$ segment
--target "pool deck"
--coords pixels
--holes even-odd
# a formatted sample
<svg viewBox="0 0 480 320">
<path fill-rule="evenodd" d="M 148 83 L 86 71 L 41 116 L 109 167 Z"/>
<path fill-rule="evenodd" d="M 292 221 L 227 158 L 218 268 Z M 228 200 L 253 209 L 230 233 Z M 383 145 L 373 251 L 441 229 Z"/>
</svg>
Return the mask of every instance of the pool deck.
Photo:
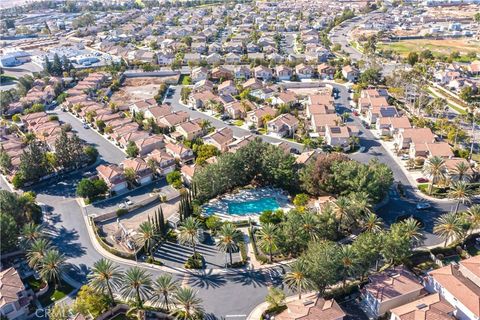
<svg viewBox="0 0 480 320">
<path fill-rule="evenodd" d="M 237 192 L 224 195 L 218 198 L 213 199 L 203 206 L 203 213 L 207 215 L 215 215 L 224 220 L 232 221 L 249 220 L 258 221 L 259 215 L 263 210 L 249 214 L 242 215 L 229 213 L 228 202 L 239 202 L 256 201 L 265 198 L 273 198 L 277 201 L 279 206 L 278 209 L 289 210 L 292 208 L 289 196 L 284 190 L 276 188 L 253 188 L 251 189 L 242 189 Z"/>
</svg>

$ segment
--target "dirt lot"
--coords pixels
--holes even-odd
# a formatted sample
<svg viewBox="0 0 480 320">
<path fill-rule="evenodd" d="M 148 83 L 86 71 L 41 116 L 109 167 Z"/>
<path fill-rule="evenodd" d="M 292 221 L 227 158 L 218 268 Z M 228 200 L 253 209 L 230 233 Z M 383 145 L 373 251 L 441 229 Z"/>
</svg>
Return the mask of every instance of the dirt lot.
<svg viewBox="0 0 480 320">
<path fill-rule="evenodd" d="M 397 52 L 401 55 L 405 56 L 412 51 L 421 51 L 427 49 L 431 50 L 433 54 L 442 54 L 447 55 L 456 50 L 462 54 L 466 54 L 473 51 L 478 52 L 480 51 L 480 42 L 469 38 L 470 39 L 451 39 L 435 40 L 431 39 L 407 40 L 390 43 L 383 43 L 380 47 L 386 49 L 390 49 Z"/>
<path fill-rule="evenodd" d="M 126 104 L 135 102 L 135 101 L 153 98 L 156 94 L 159 88 L 160 84 L 165 83 L 178 83 L 178 76 L 171 76 L 169 77 L 149 77 L 127 78 L 123 83 L 119 91 L 115 92 L 111 98 L 111 102 L 112 101 L 119 104 Z"/>
</svg>

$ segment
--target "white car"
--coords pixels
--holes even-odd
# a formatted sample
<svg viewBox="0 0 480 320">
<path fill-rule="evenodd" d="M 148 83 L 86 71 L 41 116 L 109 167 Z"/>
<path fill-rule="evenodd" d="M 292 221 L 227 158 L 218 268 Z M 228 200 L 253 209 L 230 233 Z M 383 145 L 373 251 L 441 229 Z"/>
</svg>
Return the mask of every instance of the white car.
<svg viewBox="0 0 480 320">
<path fill-rule="evenodd" d="M 129 199 L 125 202 L 128 206 L 132 206 L 134 203 Z"/>
<path fill-rule="evenodd" d="M 404 160 L 409 160 L 410 159 L 409 155 L 403 154 L 405 155 L 402 155 L 401 159 Z"/>
<path fill-rule="evenodd" d="M 126 204 L 123 202 L 121 203 L 117 206 L 121 209 L 122 209 L 126 208 Z"/>
</svg>

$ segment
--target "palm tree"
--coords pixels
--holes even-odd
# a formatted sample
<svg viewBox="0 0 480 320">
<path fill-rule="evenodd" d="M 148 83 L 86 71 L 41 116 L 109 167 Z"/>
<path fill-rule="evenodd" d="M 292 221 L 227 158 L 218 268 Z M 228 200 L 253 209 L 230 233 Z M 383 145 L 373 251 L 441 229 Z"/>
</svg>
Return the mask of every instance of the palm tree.
<svg viewBox="0 0 480 320">
<path fill-rule="evenodd" d="M 283 282 L 289 289 L 298 293 L 298 298 L 300 301 L 302 292 L 303 292 L 313 287 L 312 281 L 307 277 L 306 272 L 306 266 L 302 260 L 298 260 L 292 263 L 290 272 L 285 274 Z"/>
<path fill-rule="evenodd" d="M 172 301 L 171 301 L 174 294 L 179 288 L 177 281 L 173 280 L 173 277 L 169 274 L 162 274 L 154 281 L 153 286 L 153 290 L 152 301 L 159 304 L 163 307 L 168 311 Z"/>
<path fill-rule="evenodd" d="M 446 247 L 449 240 L 455 241 L 462 231 L 462 223 L 461 219 L 457 215 L 457 214 L 453 212 L 449 212 L 440 216 L 440 217 L 436 219 L 433 231 L 436 234 L 445 239 L 444 247 Z"/>
<path fill-rule="evenodd" d="M 41 238 L 32 243 L 26 253 L 28 264 L 31 268 L 38 269 L 39 266 L 41 261 L 44 257 L 47 251 L 51 248 L 51 244 L 50 243 L 47 239 Z"/>
<path fill-rule="evenodd" d="M 471 193 L 471 192 L 467 183 L 463 181 L 456 181 L 458 182 L 454 182 L 448 194 L 449 197 L 458 201 L 457 202 L 455 209 L 455 213 L 457 213 L 459 208 L 460 203 L 465 204 L 465 203 L 470 201 Z"/>
<path fill-rule="evenodd" d="M 122 285 L 120 289 L 121 294 L 128 300 L 135 299 L 136 306 L 142 308 L 144 299 L 148 298 L 152 290 L 152 283 L 150 275 L 143 269 L 139 267 L 135 266 L 126 271 L 121 279 Z"/>
<path fill-rule="evenodd" d="M 149 256 L 150 254 L 151 256 L 154 243 L 158 240 L 159 236 L 159 235 L 155 227 L 152 222 L 148 221 L 145 221 L 140 224 L 138 229 L 137 232 L 138 234 L 136 238 L 136 241 L 139 246 L 144 246 L 145 250 L 146 251 Z"/>
<path fill-rule="evenodd" d="M 310 212 L 307 212 L 302 215 L 302 227 L 303 231 L 307 233 L 311 241 L 319 239 L 318 238 L 318 226 L 319 224 L 318 219 L 318 215 L 309 213 Z"/>
<path fill-rule="evenodd" d="M 192 217 L 189 217 L 184 220 L 182 224 L 178 229 L 179 233 L 178 236 L 179 242 L 183 245 L 187 244 L 193 246 L 193 256 L 196 256 L 196 244 L 198 241 L 198 231 L 200 228 L 200 224 L 196 218 Z"/>
<path fill-rule="evenodd" d="M 269 259 L 271 264 L 273 261 L 273 251 L 277 250 L 277 231 L 275 225 L 274 225 L 270 223 L 267 223 L 263 225 L 259 232 L 258 239 L 258 244 L 262 250 L 262 251 L 270 253 L 269 254 Z"/>
<path fill-rule="evenodd" d="M 219 231 L 219 235 L 220 239 L 217 245 L 221 251 L 223 251 L 226 255 L 228 252 L 230 260 L 230 264 L 233 264 L 232 256 L 232 252 L 235 252 L 239 250 L 238 244 L 243 242 L 243 234 L 231 223 L 226 223 L 222 225 Z"/>
<path fill-rule="evenodd" d="M 470 166 L 465 161 L 461 161 L 463 162 L 460 162 L 455 166 L 453 170 L 457 175 L 457 176 L 458 181 L 462 181 L 465 179 L 467 182 L 469 179 L 469 175 L 468 173 L 470 169 Z"/>
<path fill-rule="evenodd" d="M 112 306 L 114 306 L 115 302 L 113 294 L 113 290 L 119 287 L 121 282 L 121 278 L 122 274 L 119 270 L 119 267 L 115 265 L 109 260 L 102 258 L 94 263 L 91 272 L 88 276 L 89 280 L 89 285 L 93 288 L 99 292 L 104 293 L 107 291 L 110 298 Z"/>
<path fill-rule="evenodd" d="M 347 198 L 345 197 L 339 197 L 335 203 L 334 209 L 334 213 L 338 222 L 338 226 L 337 230 L 339 233 L 342 226 L 342 223 L 347 222 L 350 220 L 350 204 Z"/>
<path fill-rule="evenodd" d="M 421 243 L 423 239 L 423 236 L 421 232 L 421 227 L 420 222 L 413 218 L 414 217 L 410 217 L 399 223 L 403 235 L 407 236 L 410 240 L 412 244 L 412 245 Z"/>
<path fill-rule="evenodd" d="M 58 250 L 54 249 L 50 249 L 46 251 L 44 256 L 40 262 L 39 274 L 42 279 L 47 282 L 53 282 L 55 285 L 56 289 L 60 283 L 60 279 L 63 272 L 63 268 L 66 260 L 64 255 L 59 252 Z"/>
<path fill-rule="evenodd" d="M 200 126 L 203 131 L 209 131 L 209 130 L 211 127 L 211 122 L 208 120 L 204 119 L 200 121 Z"/>
<path fill-rule="evenodd" d="M 374 213 L 373 212 L 369 212 L 365 218 L 363 224 L 364 227 L 367 232 L 377 233 L 381 231 L 383 226 L 383 220 Z"/>
<path fill-rule="evenodd" d="M 428 192 L 430 194 L 432 193 L 434 184 L 440 179 L 445 177 L 446 171 L 445 160 L 437 156 L 436 156 L 429 158 L 425 165 L 423 172 L 431 177 L 431 181 Z"/>
<path fill-rule="evenodd" d="M 349 143 L 351 147 L 351 150 L 354 150 L 356 146 L 360 143 L 360 138 L 357 136 L 353 135 L 348 139 L 349 141 Z"/>
<path fill-rule="evenodd" d="M 468 221 L 470 225 L 470 229 L 472 233 L 477 229 L 480 228 L 480 205 L 476 204 L 476 205 L 471 206 L 465 213 L 467 220 Z"/>
<path fill-rule="evenodd" d="M 176 308 L 172 314 L 175 314 L 177 319 L 192 320 L 198 320 L 203 319 L 204 310 L 202 306 L 202 300 L 196 296 L 197 293 L 193 289 L 186 287 L 180 287 L 174 295 L 174 301 Z"/>
<path fill-rule="evenodd" d="M 40 225 L 35 224 L 31 222 L 26 224 L 22 227 L 21 237 L 26 248 L 27 247 L 34 242 L 42 237 L 43 237 L 43 227 Z"/>
<path fill-rule="evenodd" d="M 343 287 L 345 287 L 346 281 L 349 276 L 353 276 L 355 273 L 357 269 L 356 264 L 357 257 L 355 252 L 351 245 L 344 245 L 340 247 L 340 252 L 339 252 L 341 264 L 341 268 L 343 276 L 342 283 L 343 283 Z"/>
</svg>

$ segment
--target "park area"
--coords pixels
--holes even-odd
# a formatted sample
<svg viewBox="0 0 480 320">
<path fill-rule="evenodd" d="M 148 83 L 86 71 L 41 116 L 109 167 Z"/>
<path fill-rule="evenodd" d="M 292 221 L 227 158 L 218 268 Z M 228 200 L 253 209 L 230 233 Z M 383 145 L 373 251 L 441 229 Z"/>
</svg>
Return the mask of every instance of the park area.
<svg viewBox="0 0 480 320">
<path fill-rule="evenodd" d="M 456 51 L 462 55 L 466 55 L 471 52 L 480 52 L 480 41 L 472 39 L 462 38 L 458 39 L 426 39 L 404 40 L 396 42 L 384 43 L 379 44 L 379 48 L 385 50 L 391 50 L 405 57 L 411 52 L 419 52 L 425 50 L 430 50 L 434 56 L 443 55 L 448 55 L 453 52 Z"/>
</svg>

